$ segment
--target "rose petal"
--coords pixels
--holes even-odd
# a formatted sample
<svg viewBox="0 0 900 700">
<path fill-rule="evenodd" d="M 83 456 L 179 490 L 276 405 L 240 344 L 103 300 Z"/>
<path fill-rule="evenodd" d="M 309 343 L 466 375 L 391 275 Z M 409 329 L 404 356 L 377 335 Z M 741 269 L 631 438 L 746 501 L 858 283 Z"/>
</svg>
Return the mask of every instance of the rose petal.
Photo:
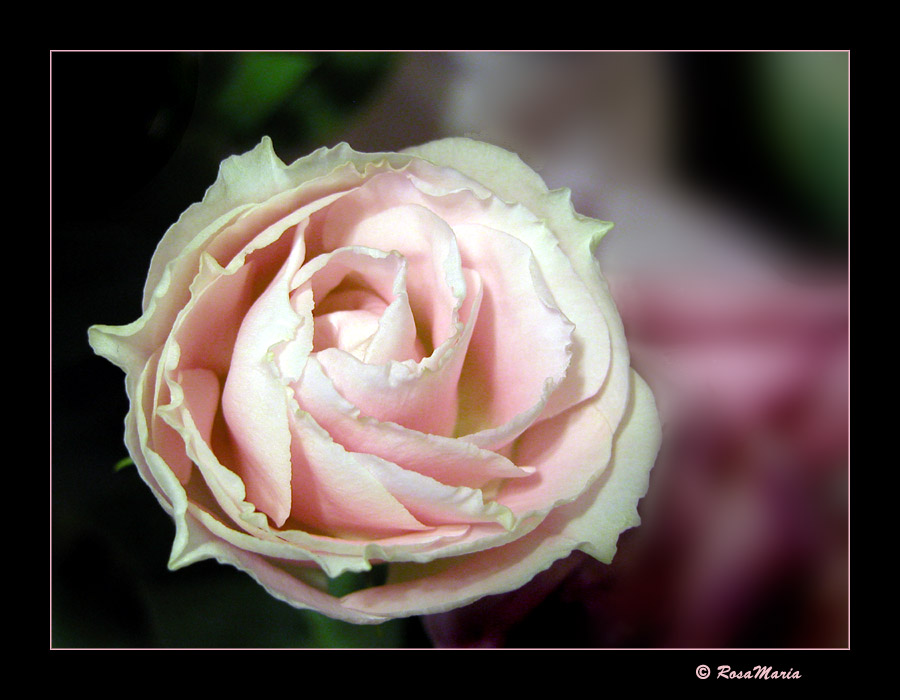
<svg viewBox="0 0 900 700">
<path fill-rule="evenodd" d="M 200 257 L 208 250 L 223 265 L 233 269 L 232 257 L 240 250 L 255 227 L 266 228 L 284 217 L 300 214 L 301 218 L 339 198 L 369 177 L 371 170 L 398 168 L 407 165 L 412 158 L 396 154 L 360 154 L 345 144 L 319 150 L 286 166 L 274 153 L 270 139 L 266 136 L 254 150 L 228 159 L 221 164 L 217 180 L 206 192 L 202 201 L 189 207 L 166 233 L 155 251 L 144 289 L 143 314 L 136 322 L 121 327 L 95 326 L 90 336 L 99 343 L 98 352 L 129 372 L 138 373 L 154 351 L 163 344 L 178 314 L 189 299 L 188 289 L 197 270 Z M 115 335 L 114 348 L 101 339 Z"/>
<path fill-rule="evenodd" d="M 480 306 L 482 296 L 480 278 L 466 270 L 470 291 L 458 312 L 459 320 L 449 338 L 436 349 L 432 355 L 417 363 L 411 361 L 399 362 L 393 361 L 380 365 L 365 364 L 349 354 L 333 348 L 318 352 L 317 359 L 339 393 L 365 415 L 383 422 L 392 422 L 423 433 L 449 436 L 453 434 L 457 418 L 457 390 L 459 376 Z"/>
<path fill-rule="evenodd" d="M 230 369 L 222 394 L 222 410 L 236 446 L 236 456 L 240 462 L 240 472 L 247 487 L 247 498 L 278 525 L 283 524 L 291 511 L 291 437 L 286 400 L 286 388 L 279 377 L 270 354 L 275 346 L 295 339 L 303 320 L 290 305 L 289 282 L 306 255 L 302 227 L 295 235 L 291 253 L 273 282 L 253 305 L 244 318 L 233 351 Z"/>
<path fill-rule="evenodd" d="M 650 472 L 655 462 L 662 438 L 661 428 L 653 395 L 646 383 L 636 372 L 631 371 L 632 393 L 614 442 L 612 461 L 607 469 L 577 501 L 554 510 L 542 526 L 551 529 L 558 529 L 584 552 L 605 563 L 610 563 L 613 559 L 619 534 L 625 530 L 641 524 L 637 509 L 638 500 L 647 493 Z"/>
<path fill-rule="evenodd" d="M 502 426 L 546 399 L 547 391 L 553 391 L 564 379 L 569 363 L 573 326 L 558 309 L 544 282 L 531 250 L 518 240 L 500 231 L 476 224 L 456 224 L 454 228 L 460 247 L 463 263 L 467 268 L 477 270 L 484 284 L 485 295 L 460 378 L 460 420 L 456 433 L 464 436 Z M 517 437 L 515 433 L 505 435 L 504 442 Z M 469 439 L 480 445 L 478 435 Z"/>
<path fill-rule="evenodd" d="M 547 402 L 556 400 L 554 390 L 565 379 L 573 328 L 557 308 L 529 248 L 514 238 L 485 226 L 454 222 L 455 229 L 448 231 L 444 222 L 482 214 L 486 205 L 468 192 L 451 191 L 453 207 L 433 187 L 424 193 L 416 180 L 406 173 L 386 173 L 377 176 L 330 208 L 321 224 L 314 226 L 325 248 L 348 244 L 397 248 L 411 260 L 410 279 L 429 279 L 429 249 L 459 234 L 458 243 L 464 246 L 462 265 L 489 277 L 488 299 L 492 302 L 474 335 L 480 343 L 469 350 L 479 357 L 470 361 L 470 370 L 462 379 L 464 405 L 458 412 L 463 424 L 456 426 L 456 434 L 483 433 L 466 438 L 481 447 L 496 448 L 512 440 L 545 410 Z M 431 323 L 432 336 L 446 334 L 446 316 L 439 313 L 451 303 L 449 299 L 430 309 L 416 300 L 433 296 L 441 286 L 409 291 L 418 317 L 426 313 Z M 510 343 L 528 336 L 530 350 L 525 353 Z M 543 242 L 548 234 L 533 219 L 527 224 L 541 229 L 535 240 Z M 576 298 L 578 304 L 591 303 L 585 292 Z M 516 333 L 500 333 L 499 328 L 516 327 Z M 606 325 L 599 324 L 601 336 L 605 339 Z M 601 365 L 600 380 L 604 375 L 608 360 Z M 496 384 L 504 386 L 502 391 L 491 390 Z M 433 209 L 440 210 L 441 217 L 434 216 Z M 568 276 L 578 280 L 569 267 Z M 514 355 L 518 362 L 505 361 Z"/>
<path fill-rule="evenodd" d="M 397 582 L 352 593 L 341 600 L 350 615 L 361 614 L 384 617 L 430 614 L 461 606 L 485 596 L 516 589 L 575 549 L 580 549 L 608 563 L 612 560 L 619 533 L 639 523 L 636 507 L 637 501 L 647 490 L 649 474 L 659 447 L 660 435 L 652 394 L 640 378 L 634 373 L 635 394 L 617 437 L 613 460 L 605 475 L 575 503 L 556 510 L 532 532 L 508 544 L 457 558 L 445 559 L 424 565 L 394 565 L 391 571 Z"/>
<path fill-rule="evenodd" d="M 497 523 L 510 532 L 516 525 L 516 518 L 508 508 L 485 498 L 481 490 L 458 486 L 449 486 L 429 477 L 404 469 L 390 462 L 371 455 L 355 453 L 354 458 L 364 462 L 368 471 L 419 521 L 433 527 L 445 525 L 469 525 L 475 523 Z"/>
<path fill-rule="evenodd" d="M 271 139 L 267 136 L 250 152 L 226 158 L 221 164 L 216 182 L 206 191 L 202 202 L 190 206 L 166 233 L 155 251 L 145 286 L 144 309 L 148 307 L 150 298 L 161 281 L 169 264 L 188 253 L 199 232 L 222 230 L 221 221 L 234 217 L 236 212 L 245 211 L 258 203 L 277 204 L 280 216 L 308 205 L 326 196 L 350 189 L 364 181 L 366 167 L 403 167 L 411 158 L 398 154 L 361 154 L 342 142 L 333 148 L 321 148 L 287 166 L 274 152 Z"/>
<path fill-rule="evenodd" d="M 425 525 L 415 518 L 379 479 L 372 469 L 373 456 L 350 453 L 339 445 L 304 412 L 298 411 L 291 414 L 290 429 L 293 438 L 290 449 L 291 485 L 293 496 L 292 518 L 298 523 L 331 536 L 355 539 L 387 536 L 407 531 L 427 529 Z"/>
<path fill-rule="evenodd" d="M 312 225 L 310 235 L 314 238 L 318 230 L 322 245 L 328 250 L 350 246 L 358 246 L 398 252 L 408 261 L 407 290 L 411 307 L 416 320 L 419 336 L 428 352 L 442 343 L 451 335 L 456 320 L 454 314 L 465 291 L 465 282 L 462 275 L 459 253 L 454 234 L 445 222 L 424 207 L 406 204 L 397 191 L 402 191 L 405 181 L 400 175 L 389 173 L 376 176 L 324 212 L 325 216 L 319 227 Z"/>
<path fill-rule="evenodd" d="M 416 329 L 406 290 L 407 261 L 396 252 L 388 253 L 355 245 L 320 255 L 299 270 L 292 281 L 292 298 L 301 295 L 307 290 L 312 291 L 315 310 L 314 352 L 333 347 L 349 352 L 366 364 L 379 364 L 392 360 L 421 359 L 424 353 L 416 334 Z"/>
<path fill-rule="evenodd" d="M 544 415 L 550 417 L 597 393 L 606 381 L 611 355 L 627 352 L 620 321 L 593 253 L 596 246 L 613 224 L 580 216 L 573 210 L 569 190 L 549 191 L 539 176 L 516 155 L 493 145 L 464 138 L 448 138 L 403 151 L 441 167 L 437 174 L 424 178 L 431 181 L 444 176 L 448 167 L 458 171 L 456 188 L 468 177 L 476 183 L 469 186 L 491 208 L 484 213 L 484 219 L 474 219 L 470 211 L 463 213 L 467 220 L 496 227 L 498 221 L 510 221 L 502 230 L 519 238 L 532 249 L 545 280 L 553 280 L 551 290 L 559 308 L 574 325 L 572 370 L 554 394 Z M 618 395 L 619 403 L 607 405 L 606 409 L 610 417 L 620 416 L 624 408 Z M 619 369 L 617 382 L 623 381 L 623 372 Z M 487 198 L 484 192 L 493 192 L 497 197 Z M 415 161 L 411 169 L 422 168 Z"/>
<path fill-rule="evenodd" d="M 343 615 L 358 617 L 364 615 L 377 619 L 437 613 L 465 605 L 485 596 L 500 593 L 519 588 L 558 559 L 567 556 L 574 548 L 572 542 L 566 538 L 549 536 L 542 532 L 534 531 L 528 535 L 496 547 L 459 557 L 439 559 L 427 564 L 392 565 L 391 573 L 396 582 L 355 592 L 341 599 L 342 606 L 347 612 Z"/>
<path fill-rule="evenodd" d="M 496 453 L 481 449 L 460 440 L 418 432 L 394 423 L 384 422 L 362 415 L 358 409 L 338 393 L 315 358 L 311 358 L 305 369 L 302 380 L 295 387 L 298 401 L 331 436 L 348 450 L 375 455 L 395 463 L 405 469 L 430 477 L 448 485 L 481 488 L 494 479 L 519 478 L 532 473 L 533 469 L 521 469 L 504 457 Z"/>
</svg>

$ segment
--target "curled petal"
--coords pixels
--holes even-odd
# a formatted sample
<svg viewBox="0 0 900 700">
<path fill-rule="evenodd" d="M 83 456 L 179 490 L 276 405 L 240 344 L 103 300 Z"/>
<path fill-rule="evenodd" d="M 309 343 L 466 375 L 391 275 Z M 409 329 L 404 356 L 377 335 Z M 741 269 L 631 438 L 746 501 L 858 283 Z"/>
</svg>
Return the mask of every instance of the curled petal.
<svg viewBox="0 0 900 700">
<path fill-rule="evenodd" d="M 292 467 L 291 484 L 293 495 L 293 519 L 309 528 L 335 536 L 353 539 L 386 536 L 403 532 L 428 529 L 381 482 L 372 463 L 377 459 L 369 455 L 348 452 L 338 444 L 305 413 L 296 411 L 291 417 L 290 429 L 293 437 L 290 463 Z"/>
<path fill-rule="evenodd" d="M 611 358 L 617 354 L 624 357 L 627 370 L 627 349 L 620 320 L 593 252 L 602 237 L 612 228 L 612 224 L 580 216 L 573 210 L 569 190 L 549 191 L 541 178 L 516 155 L 494 145 L 463 138 L 449 138 L 408 149 L 404 153 L 420 157 L 440 168 L 439 172 L 456 171 L 456 190 L 467 185 L 473 193 L 484 198 L 485 205 L 479 214 L 466 209 L 463 215 L 467 221 L 497 227 L 504 221 L 503 230 L 517 237 L 532 249 L 544 279 L 552 282 L 550 289 L 559 308 L 574 325 L 572 369 L 551 399 L 544 416 L 550 417 L 597 393 L 608 381 Z M 606 407 L 615 424 L 625 406 L 619 401 Z M 423 179 L 434 181 L 436 176 L 422 166 Z M 618 370 L 616 382 L 627 381 L 627 372 Z"/>
<path fill-rule="evenodd" d="M 324 372 L 316 359 L 312 358 L 306 366 L 302 380 L 295 387 L 298 401 L 331 436 L 348 450 L 372 454 L 394 462 L 403 468 L 432 478 L 444 484 L 480 488 L 497 479 L 518 478 L 531 474 L 535 470 L 520 468 L 500 454 L 479 448 L 469 443 L 447 437 L 424 433 L 390 422 L 384 422 L 362 415 L 359 409 L 341 396 Z"/>
<path fill-rule="evenodd" d="M 640 523 L 635 506 L 647 488 L 649 473 L 660 445 L 660 432 L 652 395 L 641 379 L 633 374 L 636 392 L 623 421 L 612 461 L 603 478 L 571 505 L 557 509 L 533 531 L 503 546 L 423 565 L 412 564 L 395 566 L 392 571 L 394 577 L 386 585 L 357 592 L 344 597 L 341 602 L 355 614 L 387 617 L 437 613 L 469 603 L 482 597 L 518 588 L 555 561 L 568 555 L 575 549 L 581 549 L 605 562 L 611 561 L 615 551 L 615 544 L 621 531 Z"/>
<path fill-rule="evenodd" d="M 480 278 L 468 270 L 463 273 L 469 292 L 464 299 L 459 299 L 458 321 L 454 325 L 452 333 L 430 356 L 417 363 L 408 360 L 403 362 L 392 361 L 379 365 L 366 364 L 350 354 L 335 348 L 326 349 L 317 354 L 318 361 L 338 392 L 364 415 L 385 422 L 392 422 L 423 433 L 451 436 L 454 432 L 458 414 L 457 406 L 459 377 L 478 314 L 482 296 Z"/>
<path fill-rule="evenodd" d="M 415 204 L 400 204 L 384 208 L 384 203 L 377 199 L 381 207 L 372 212 L 373 201 L 387 185 L 403 187 L 405 180 L 396 185 L 397 175 L 375 178 L 328 209 L 321 227 L 321 241 L 329 249 L 347 246 L 360 246 L 398 252 L 407 260 L 409 267 L 407 286 L 410 304 L 417 323 L 419 336 L 429 350 L 443 343 L 453 332 L 460 300 L 465 294 L 465 282 L 455 236 L 448 224 L 426 208 Z"/>
<path fill-rule="evenodd" d="M 531 250 L 517 239 L 502 232 L 481 225 L 457 224 L 455 228 L 465 267 L 478 271 L 484 286 L 484 298 L 460 379 L 461 400 L 459 434 L 464 436 L 501 426 L 546 400 L 547 396 L 563 381 L 570 363 L 572 324 L 559 310 L 543 279 Z M 517 436 L 516 432 L 503 437 L 507 442 Z M 478 444 L 478 436 L 471 440 Z"/>
<path fill-rule="evenodd" d="M 302 229 L 296 234 L 290 255 L 274 281 L 253 305 L 244 318 L 235 345 L 222 397 L 222 410 L 235 444 L 235 453 L 241 464 L 241 472 L 247 486 L 248 498 L 278 525 L 283 524 L 291 510 L 291 438 L 286 397 L 287 390 L 273 364 L 272 350 L 276 346 L 294 339 L 303 320 L 291 307 L 289 299 L 289 283 L 304 258 Z"/>
<path fill-rule="evenodd" d="M 297 309 L 309 303 L 300 299 L 306 292 L 311 292 L 315 318 L 314 352 L 333 347 L 349 352 L 366 364 L 381 364 L 392 360 L 421 359 L 424 353 L 416 335 L 416 328 L 406 289 L 407 261 L 397 252 L 386 253 L 375 249 L 353 246 L 320 255 L 296 272 L 291 284 L 292 294 Z"/>
</svg>

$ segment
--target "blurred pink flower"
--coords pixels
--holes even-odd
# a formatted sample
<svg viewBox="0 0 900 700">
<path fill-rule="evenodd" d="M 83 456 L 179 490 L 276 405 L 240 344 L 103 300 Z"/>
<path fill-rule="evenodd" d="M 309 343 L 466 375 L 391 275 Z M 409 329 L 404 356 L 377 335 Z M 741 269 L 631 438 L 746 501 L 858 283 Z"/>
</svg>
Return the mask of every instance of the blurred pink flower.
<svg viewBox="0 0 900 700">
<path fill-rule="evenodd" d="M 750 439 L 756 433 L 759 441 L 782 438 L 782 448 L 809 458 L 839 454 L 846 447 L 847 431 L 848 302 L 846 286 L 840 282 L 808 284 L 746 282 L 678 276 L 666 279 L 631 276 L 610 283 L 626 323 L 634 366 L 645 369 L 662 395 L 657 401 L 668 405 L 669 422 L 683 422 L 685 408 L 691 409 L 691 415 L 710 409 L 732 431 Z"/>
<path fill-rule="evenodd" d="M 624 535 L 611 567 L 573 555 L 517 593 L 489 598 L 470 608 L 426 619 L 426 626 L 438 646 L 789 647 L 846 647 L 848 395 L 848 308 L 846 283 L 830 281 L 816 284 L 726 280 L 691 274 L 652 275 L 633 272 L 610 281 L 613 293 L 624 319 L 634 367 L 645 376 L 656 394 L 664 427 L 663 449 L 641 508 L 643 526 Z"/>
</svg>

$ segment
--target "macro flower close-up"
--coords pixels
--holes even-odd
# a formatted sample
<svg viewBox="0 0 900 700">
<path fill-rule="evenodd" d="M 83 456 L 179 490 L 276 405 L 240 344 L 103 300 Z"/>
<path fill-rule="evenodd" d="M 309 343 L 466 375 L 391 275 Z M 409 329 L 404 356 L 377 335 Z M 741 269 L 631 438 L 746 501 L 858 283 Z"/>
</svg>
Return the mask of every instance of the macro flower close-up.
<svg viewBox="0 0 900 700">
<path fill-rule="evenodd" d="M 636 509 L 658 450 L 660 428 L 651 392 L 630 367 L 624 332 L 593 251 L 609 225 L 575 215 L 566 191 L 549 192 L 538 176 L 508 151 L 469 139 L 447 139 L 395 154 L 361 154 L 344 145 L 320 151 L 285 167 L 267 139 L 248 154 L 226 160 L 203 201 L 186 212 L 157 247 L 145 290 L 143 316 L 129 326 L 92 326 L 91 346 L 126 371 L 131 404 L 125 441 L 142 476 L 177 523 L 170 568 L 212 557 L 244 569 L 279 599 L 357 624 L 442 611 L 518 587 L 577 548 L 610 563 L 619 533 L 639 523 Z M 374 564 L 388 564 L 385 583 L 337 598 L 329 594 L 325 578 L 370 570 Z"/>
<path fill-rule="evenodd" d="M 842 649 L 849 645 L 849 496 L 848 51 L 504 52 L 271 51 L 233 52 L 52 51 L 51 56 L 51 648 Z"/>
</svg>

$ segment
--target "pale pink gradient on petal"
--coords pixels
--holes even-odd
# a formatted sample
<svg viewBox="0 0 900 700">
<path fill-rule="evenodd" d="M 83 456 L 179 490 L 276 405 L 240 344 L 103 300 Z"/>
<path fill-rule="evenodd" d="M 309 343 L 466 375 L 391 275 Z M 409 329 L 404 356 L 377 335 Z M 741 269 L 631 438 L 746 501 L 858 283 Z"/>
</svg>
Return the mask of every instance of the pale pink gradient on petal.
<svg viewBox="0 0 900 700">
<path fill-rule="evenodd" d="M 471 438 L 472 442 L 484 447 L 495 447 L 512 440 L 534 420 L 566 377 L 572 340 L 572 325 L 559 310 L 530 249 L 516 238 L 481 224 L 453 223 L 453 230 L 448 230 L 444 218 L 431 214 L 431 208 L 447 207 L 447 198 L 421 192 L 409 179 L 400 174 L 382 174 L 329 208 L 321 225 L 322 246 L 361 245 L 399 250 L 410 262 L 409 280 L 420 280 L 417 285 L 410 284 L 410 300 L 420 325 L 425 316 L 432 343 L 448 334 L 446 308 L 452 308 L 449 296 L 431 308 L 420 300 L 440 298 L 434 295 L 446 287 L 440 275 L 430 272 L 438 260 L 457 257 L 445 252 L 447 241 L 456 240 L 463 248 L 461 266 L 477 271 L 483 279 L 489 305 L 480 316 L 474 336 L 479 344 L 470 348 L 470 370 L 464 372 L 460 386 L 464 402 L 459 411 L 461 423 L 455 427 L 457 436 L 497 429 L 521 417 L 509 430 Z M 468 209 L 490 222 L 483 214 L 486 204 L 477 200 L 471 192 L 453 193 L 449 200 L 465 202 Z M 529 351 L 513 346 L 519 339 L 528 337 Z M 567 303 L 574 308 L 582 301 L 568 301 L 580 297 L 567 294 Z M 568 273 L 575 285 L 580 284 L 570 266 Z M 401 204 L 408 199 L 418 202 L 414 207 Z M 430 288 L 421 286 L 423 280 L 434 283 Z M 539 222 L 531 218 L 529 225 L 539 227 Z M 512 334 L 504 330 L 511 327 L 518 329 Z M 396 202 L 396 206 L 386 210 L 382 208 Z M 413 231 L 423 231 L 421 239 Z"/>
<path fill-rule="evenodd" d="M 360 246 L 401 253 L 408 263 L 407 289 L 411 308 L 415 317 L 419 336 L 428 351 L 440 345 L 452 334 L 455 321 L 454 312 L 464 288 L 458 249 L 453 231 L 444 221 L 420 205 L 401 205 L 369 211 L 364 206 L 373 206 L 368 202 L 359 202 L 369 193 L 367 187 L 362 187 L 328 209 L 322 228 L 321 238 L 328 249 L 350 246 Z"/>
<path fill-rule="evenodd" d="M 192 369 L 177 372 L 177 384 L 183 393 L 182 400 L 185 408 L 190 414 L 193 425 L 202 440 L 211 445 L 213 426 L 221 395 L 220 383 L 215 373 L 205 369 Z M 191 476 L 193 463 L 186 448 L 185 438 L 178 429 L 183 429 L 183 422 L 180 416 L 174 415 L 171 409 L 180 407 L 180 402 L 176 407 L 171 404 L 161 405 L 157 410 L 154 426 L 154 448 L 166 461 L 182 484 L 187 484 Z M 171 396 L 167 385 L 157 393 L 159 399 Z"/>
<path fill-rule="evenodd" d="M 291 510 L 291 440 L 285 386 L 277 375 L 273 361 L 269 354 L 275 346 L 294 339 L 303 320 L 291 307 L 289 299 L 289 283 L 305 255 L 302 230 L 298 230 L 291 253 L 275 280 L 253 305 L 244 318 L 235 345 L 230 368 L 222 396 L 222 409 L 237 448 L 236 453 L 241 462 L 241 473 L 247 486 L 247 498 L 278 525 L 283 524 Z"/>
<path fill-rule="evenodd" d="M 291 283 L 292 299 L 296 299 L 308 291 L 312 292 L 315 324 L 313 351 L 317 352 L 334 346 L 369 364 L 380 364 L 388 361 L 421 360 L 425 353 L 416 333 L 416 328 L 406 289 L 407 261 L 398 252 L 386 253 L 373 249 L 356 246 L 337 250 L 320 256 L 299 270 Z"/>
<path fill-rule="evenodd" d="M 516 527 L 516 517 L 508 508 L 486 498 L 482 490 L 459 486 L 449 486 L 429 477 L 402 468 L 391 462 L 367 455 L 371 472 L 376 475 L 380 482 L 422 522 L 434 527 L 446 525 L 470 525 L 480 523 L 497 523 L 509 532 Z"/>
<path fill-rule="evenodd" d="M 306 414 L 298 411 L 291 414 L 290 428 L 292 439 L 290 449 L 292 504 L 291 517 L 298 523 L 329 535 L 354 539 L 391 535 L 407 531 L 422 530 L 428 528 L 414 517 L 381 483 L 369 464 L 375 457 L 350 453 L 339 445 Z"/>
<path fill-rule="evenodd" d="M 598 400 L 583 403 L 564 413 L 541 422 L 524 434 L 516 443 L 512 458 L 516 463 L 530 466 L 536 470 L 535 477 L 526 481 L 505 483 L 497 499 L 517 512 L 531 509 L 546 508 L 550 505 L 570 500 L 582 492 L 590 482 L 602 473 L 611 457 L 613 429 L 598 408 Z"/>
<path fill-rule="evenodd" d="M 392 422 L 420 432 L 448 436 L 453 435 L 457 421 L 458 379 L 478 314 L 482 297 L 480 277 L 465 270 L 468 292 L 459 311 L 453 334 L 428 357 L 418 363 L 409 361 L 372 365 L 364 363 L 351 355 L 335 348 L 326 349 L 317 354 L 317 359 L 339 393 L 365 415 L 383 422 Z"/>
<path fill-rule="evenodd" d="M 303 379 L 295 387 L 299 404 L 338 442 L 351 451 L 369 453 L 392 461 L 406 469 L 431 477 L 449 485 L 481 488 L 493 479 L 519 478 L 533 473 L 533 469 L 522 469 L 500 454 L 481 449 L 462 441 L 416 431 L 394 423 L 384 422 L 362 415 L 359 410 L 339 394 L 315 358 L 311 358 L 304 371 Z"/>
<path fill-rule="evenodd" d="M 458 434 L 465 435 L 501 426 L 542 401 L 545 385 L 549 380 L 554 390 L 563 380 L 569 366 L 573 326 L 557 307 L 541 275 L 532 251 L 518 240 L 502 232 L 479 225 L 460 224 L 453 227 L 459 242 L 464 267 L 478 271 L 484 286 L 484 298 L 460 380 L 461 401 Z"/>
<path fill-rule="evenodd" d="M 221 384 L 215 373 L 206 369 L 199 368 L 184 370 L 178 373 L 177 380 L 184 393 L 184 401 L 187 409 L 190 413 L 194 424 L 200 436 L 207 444 L 211 444 L 212 431 L 221 396 Z"/>
<path fill-rule="evenodd" d="M 153 392 L 154 402 L 153 410 L 150 415 L 151 425 L 149 446 L 164 459 L 178 480 L 183 484 L 187 483 L 191 476 L 193 464 L 186 453 L 184 440 L 178 432 L 166 420 L 164 414 L 159 410 L 170 402 L 171 396 L 168 385 L 163 380 L 163 373 L 159 373 L 157 377 L 157 386 Z M 214 400 L 218 402 L 218 390 Z"/>
<path fill-rule="evenodd" d="M 528 582 L 535 575 L 572 551 L 572 543 L 566 539 L 536 530 L 504 545 L 460 557 L 435 561 L 431 564 L 409 565 L 405 569 L 412 577 L 406 580 L 352 593 L 342 599 L 342 605 L 351 611 L 388 617 L 438 613 L 470 603 L 485 596 L 515 589 Z"/>
<path fill-rule="evenodd" d="M 612 346 L 620 344 L 621 330 L 615 329 L 616 311 L 593 253 L 597 244 L 612 227 L 611 223 L 581 216 L 573 209 L 570 190 L 564 189 L 550 191 L 539 175 L 515 154 L 493 145 L 465 138 L 446 138 L 404 150 L 431 163 L 416 161 L 409 168 L 429 183 L 442 182 L 442 173 L 451 170 L 453 184 L 439 191 L 468 188 L 476 197 L 445 196 L 432 198 L 432 207 L 450 222 L 474 223 L 500 229 L 520 239 L 533 250 L 544 279 L 552 282 L 551 290 L 558 307 L 574 325 L 572 366 L 563 383 L 550 399 L 544 415 L 550 417 L 594 395 L 601 389 L 609 368 Z M 624 405 L 609 406 L 609 413 L 620 413 Z M 473 199 L 483 199 L 479 207 L 473 206 Z M 431 164 L 447 167 L 434 168 Z"/>
<path fill-rule="evenodd" d="M 409 614 L 410 599 L 416 602 L 415 614 L 439 613 L 489 595 L 515 589 L 525 584 L 535 575 L 576 549 L 581 549 L 608 562 L 612 560 L 619 533 L 641 522 L 636 510 L 637 500 L 646 492 L 649 475 L 646 470 L 635 467 L 655 458 L 660 445 L 661 435 L 658 424 L 654 424 L 656 409 L 649 387 L 633 374 L 636 391 L 628 406 L 612 460 L 606 472 L 573 502 L 553 512 L 531 532 L 503 546 L 431 564 L 398 566 L 395 571 L 397 578 L 383 586 L 356 592 L 342 599 L 345 606 L 372 614 Z"/>
</svg>

